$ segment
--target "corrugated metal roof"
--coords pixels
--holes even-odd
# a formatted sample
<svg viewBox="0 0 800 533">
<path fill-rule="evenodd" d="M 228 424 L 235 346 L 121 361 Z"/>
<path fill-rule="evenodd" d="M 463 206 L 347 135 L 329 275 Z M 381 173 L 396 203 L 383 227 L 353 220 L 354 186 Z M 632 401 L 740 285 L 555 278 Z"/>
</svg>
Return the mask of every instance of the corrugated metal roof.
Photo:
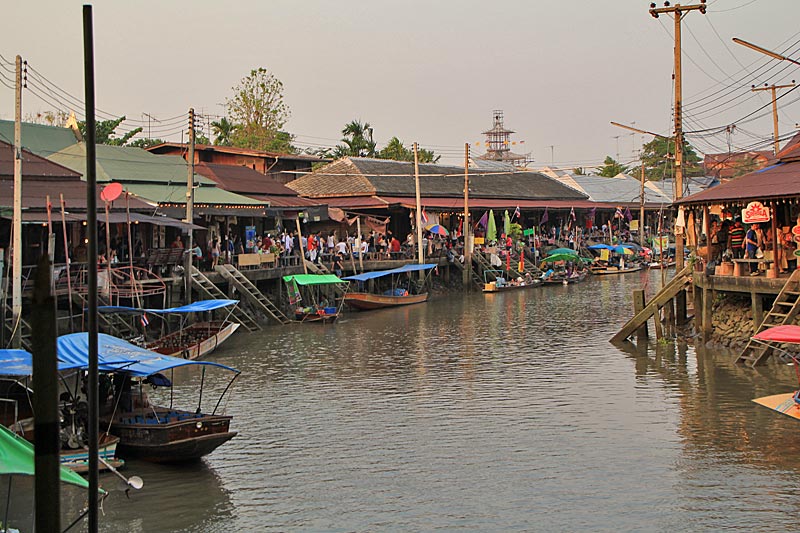
<svg viewBox="0 0 800 533">
<path fill-rule="evenodd" d="M 23 122 L 21 132 L 22 146 L 33 153 L 42 157 L 46 157 L 76 143 L 77 139 L 71 129 Z M 0 139 L 13 145 L 14 139 L 14 121 L 0 120 Z"/>
<path fill-rule="evenodd" d="M 70 169 L 41 157 L 23 149 L 22 154 L 22 163 L 23 179 L 30 177 L 45 178 L 72 178 L 78 180 L 80 179 L 80 174 Z M 14 152 L 13 145 L 0 140 L 0 176 L 14 176 Z"/>
<path fill-rule="evenodd" d="M 195 171 L 219 184 L 223 189 L 240 194 L 255 195 L 281 195 L 297 197 L 297 192 L 287 187 L 269 176 L 260 173 L 250 167 L 205 163 L 195 164 Z"/>
<path fill-rule="evenodd" d="M 683 198 L 677 204 L 704 204 L 726 202 L 744 202 L 759 199 L 780 199 L 800 196 L 800 160 L 776 164 L 754 172 L 738 177 L 714 187 Z"/>
<path fill-rule="evenodd" d="M 161 204 L 186 204 L 186 184 L 126 183 L 124 188 L 136 196 Z M 267 203 L 262 200 L 258 200 L 226 191 L 218 187 L 201 186 L 194 189 L 194 202 L 198 205 L 215 205 L 257 207 L 266 207 Z"/>
<path fill-rule="evenodd" d="M 60 195 L 63 193 L 67 211 L 77 210 L 86 211 L 86 183 L 77 178 L 50 178 L 48 179 L 24 179 L 22 190 L 22 205 L 27 209 L 46 209 L 46 199 L 49 194 L 54 212 L 60 210 Z M 1 179 L 0 184 L 0 206 L 13 206 L 13 179 Z M 132 210 L 152 211 L 152 205 L 132 197 L 129 202 Z M 125 208 L 124 196 L 112 203 L 112 208 Z M 99 200 L 102 186 L 97 186 L 97 196 Z M 102 206 L 102 202 L 98 200 L 98 204 Z M 54 215 L 55 219 L 61 215 Z"/>
<path fill-rule="evenodd" d="M 602 203 L 623 204 L 637 203 L 640 201 L 641 181 L 625 174 L 620 174 L 612 178 L 599 176 L 573 175 L 568 174 L 557 178 L 569 186 L 577 185 L 581 190 L 586 192 L 591 200 Z M 645 187 L 645 204 L 668 204 L 672 202 L 672 198 L 652 186 Z"/>
<path fill-rule="evenodd" d="M 278 152 L 264 151 L 229 146 L 213 145 L 195 144 L 195 151 L 204 151 L 226 153 L 245 155 L 255 157 L 276 159 L 294 160 L 310 162 L 320 162 L 327 161 L 327 159 L 305 154 L 290 154 Z M 147 150 L 156 154 L 163 153 L 165 149 L 174 150 L 175 148 L 186 149 L 187 145 L 183 143 L 166 142 L 161 144 L 150 147 Z"/>
</svg>

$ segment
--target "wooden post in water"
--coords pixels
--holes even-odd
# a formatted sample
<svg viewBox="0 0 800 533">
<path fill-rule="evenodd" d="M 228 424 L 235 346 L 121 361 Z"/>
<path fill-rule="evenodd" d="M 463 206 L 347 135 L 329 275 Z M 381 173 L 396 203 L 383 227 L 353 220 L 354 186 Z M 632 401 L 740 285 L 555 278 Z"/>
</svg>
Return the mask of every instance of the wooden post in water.
<svg viewBox="0 0 800 533">
<path fill-rule="evenodd" d="M 469 143 L 465 143 L 464 189 L 464 210 L 463 233 L 464 243 L 464 263 L 462 283 L 467 290 L 471 289 L 472 281 L 472 263 L 471 238 L 471 227 L 469 215 Z"/>
<path fill-rule="evenodd" d="M 702 331 L 704 335 L 710 334 L 713 330 L 712 317 L 713 295 L 713 291 L 709 289 L 702 289 L 703 293 L 702 304 Z M 699 287 L 695 287 L 695 290 L 700 290 Z M 696 316 L 698 311 L 696 309 Z"/>
<path fill-rule="evenodd" d="M 643 289 L 633 290 L 633 297 L 634 315 L 635 315 L 642 311 L 646 305 L 645 298 L 645 294 Z M 648 339 L 648 335 L 647 322 L 645 322 L 636 330 L 637 336 L 637 344 L 642 343 L 646 343 Z"/>
</svg>

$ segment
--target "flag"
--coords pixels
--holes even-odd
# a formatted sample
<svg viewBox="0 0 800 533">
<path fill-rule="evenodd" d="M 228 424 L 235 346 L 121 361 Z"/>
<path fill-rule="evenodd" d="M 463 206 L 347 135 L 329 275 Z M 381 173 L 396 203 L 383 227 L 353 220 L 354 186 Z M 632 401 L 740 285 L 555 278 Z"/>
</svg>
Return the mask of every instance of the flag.
<svg viewBox="0 0 800 533">
<path fill-rule="evenodd" d="M 548 213 L 548 208 L 546 207 L 544 212 L 542 216 L 540 221 L 540 225 L 543 225 L 548 222 L 549 218 Z"/>
<path fill-rule="evenodd" d="M 288 285 L 287 289 L 287 293 L 290 305 L 294 305 L 302 299 L 299 289 L 296 282 L 293 277 Z"/>
<path fill-rule="evenodd" d="M 422 208 L 420 217 L 422 225 L 427 225 L 428 221 L 428 217 L 426 212 L 425 212 L 424 208 Z"/>
<path fill-rule="evenodd" d="M 571 208 L 570 217 L 573 222 L 576 220 L 576 216 L 574 212 L 574 208 L 575 207 Z"/>
<path fill-rule="evenodd" d="M 513 214 L 512 218 L 517 218 L 521 217 L 521 214 L 519 206 L 517 206 Z"/>
<path fill-rule="evenodd" d="M 485 211 L 485 212 L 479 220 L 478 225 L 482 227 L 484 230 L 487 229 L 488 223 L 488 211 Z"/>
<path fill-rule="evenodd" d="M 624 216 L 627 220 L 629 222 L 631 221 L 633 217 L 628 207 L 627 206 L 625 211 Z"/>
<path fill-rule="evenodd" d="M 463 229 L 463 225 L 464 219 L 462 218 L 459 222 L 459 224 L 458 229 L 456 233 L 456 237 L 460 237 L 462 234 Z"/>
<path fill-rule="evenodd" d="M 596 207 L 593 207 L 588 213 L 587 218 L 593 221 L 595 217 L 596 209 Z"/>
<path fill-rule="evenodd" d="M 141 317 L 140 320 L 141 323 L 143 328 L 148 326 L 149 325 L 149 321 L 145 312 Z"/>
</svg>

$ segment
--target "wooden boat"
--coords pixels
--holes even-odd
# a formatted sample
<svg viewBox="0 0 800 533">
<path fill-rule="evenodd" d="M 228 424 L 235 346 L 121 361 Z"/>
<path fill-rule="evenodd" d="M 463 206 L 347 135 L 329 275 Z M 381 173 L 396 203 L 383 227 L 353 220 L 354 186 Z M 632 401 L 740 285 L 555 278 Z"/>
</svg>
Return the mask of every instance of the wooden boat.
<svg viewBox="0 0 800 533">
<path fill-rule="evenodd" d="M 339 316 L 339 308 L 335 307 L 326 307 L 310 306 L 312 307 L 298 308 L 295 311 L 295 319 L 302 322 L 313 322 L 330 323 L 335 321 Z"/>
<path fill-rule="evenodd" d="M 751 338 L 751 343 L 760 344 L 767 348 L 775 349 L 782 344 L 800 345 L 800 326 L 794 325 L 780 325 L 763 330 Z M 793 392 L 784 393 L 753 399 L 753 402 L 800 421 L 800 388 Z M 793 361 L 798 380 L 798 386 L 800 387 L 800 359 L 795 355 L 785 352 Z"/>
<path fill-rule="evenodd" d="M 502 277 L 496 275 L 499 273 L 504 273 L 504 271 L 498 270 L 484 270 L 484 284 L 483 293 L 496 293 L 513 291 L 523 289 L 527 289 L 539 286 L 543 283 L 541 279 L 529 277 L 529 279 L 518 281 L 507 281 Z M 492 281 L 488 280 L 488 274 L 492 274 L 496 279 Z"/>
<path fill-rule="evenodd" d="M 345 303 L 351 307 L 360 310 L 368 310 L 414 304 L 425 302 L 428 298 L 428 293 L 401 295 L 381 295 L 363 292 L 348 292 L 345 296 Z"/>
<path fill-rule="evenodd" d="M 237 370 L 218 363 L 172 357 L 154 352 L 101 333 L 98 337 L 98 369 L 104 373 L 113 373 L 111 384 L 111 396 L 106 404 L 101 406 L 100 427 L 110 427 L 110 433 L 120 439 L 117 448 L 120 455 L 161 463 L 175 463 L 196 460 L 206 455 L 235 436 L 236 432 L 230 430 L 231 416 L 215 413 L 238 374 Z M 145 386 L 172 387 L 172 383 L 162 372 L 186 365 L 204 365 L 203 368 L 217 367 L 233 372 L 234 376 L 220 395 L 212 412 L 192 411 L 151 405 L 144 392 Z M 78 363 L 81 369 L 88 368 L 88 336 L 85 332 L 60 336 L 57 342 L 58 360 Z M 198 393 L 203 400 L 203 378 Z"/>
<path fill-rule="evenodd" d="M 239 302 L 235 300 L 212 299 L 199 301 L 186 305 L 174 308 L 162 309 L 146 309 L 116 306 L 101 306 L 98 311 L 104 313 L 112 313 L 141 315 L 141 323 L 146 326 L 149 322 L 146 318 L 148 314 L 163 317 L 167 315 L 177 315 L 181 317 L 179 330 L 166 334 L 155 340 L 143 343 L 144 347 L 152 351 L 166 355 L 188 359 L 196 359 L 204 356 L 212 352 L 238 329 L 240 324 L 228 320 L 234 308 Z M 212 313 L 216 310 L 230 308 L 223 320 L 199 321 L 188 323 L 192 314 L 201 313 Z"/>
<path fill-rule="evenodd" d="M 587 277 L 588 271 L 585 270 L 570 276 L 563 275 L 559 276 L 552 276 L 547 278 L 543 278 L 542 281 L 545 284 L 549 284 L 553 285 L 557 284 L 564 285 L 581 282 Z"/>
<path fill-rule="evenodd" d="M 642 264 L 628 264 L 621 268 L 615 266 L 595 267 L 590 267 L 591 274 L 596 275 L 608 275 L 621 274 L 638 271 L 642 270 Z"/>
<path fill-rule="evenodd" d="M 101 424 L 106 425 L 110 423 L 110 432 L 120 438 L 118 447 L 120 455 L 158 463 L 174 463 L 198 460 L 234 437 L 238 433 L 230 431 L 231 416 L 223 415 L 212 415 L 155 407 L 141 410 L 137 412 L 122 412 L 111 418 L 101 419 Z"/>
<path fill-rule="evenodd" d="M 658 261 L 653 261 L 647 264 L 650 269 L 656 269 L 669 268 L 674 267 L 676 263 L 675 260 L 670 260 L 670 261 L 666 263 Z"/>
<path fill-rule="evenodd" d="M 204 356 L 212 352 L 239 328 L 239 323 L 219 321 L 196 323 L 145 345 L 147 349 L 163 354 L 186 359 L 196 359 Z"/>
<path fill-rule="evenodd" d="M 412 272 L 429 271 L 437 266 L 433 264 L 409 264 L 398 268 L 364 273 L 346 277 L 342 280 L 357 282 L 359 287 L 368 281 L 386 278 L 390 279 L 390 288 L 382 293 L 378 294 L 360 290 L 346 293 L 344 297 L 344 303 L 357 310 L 366 310 L 407 305 L 425 302 L 428 298 L 428 292 L 410 293 L 409 289 L 415 286 L 407 279 L 403 279 L 403 274 L 410 276 Z"/>
<path fill-rule="evenodd" d="M 300 274 L 283 276 L 286 285 L 290 304 L 297 306 L 294 311 L 295 320 L 306 323 L 332 323 L 339 317 L 344 300 L 336 298 L 336 291 L 347 294 L 347 283 L 333 274 Z M 330 301 L 339 301 L 338 305 L 334 306 L 327 305 L 330 297 Z M 305 305 L 297 305 L 302 303 L 308 303 Z"/>
</svg>

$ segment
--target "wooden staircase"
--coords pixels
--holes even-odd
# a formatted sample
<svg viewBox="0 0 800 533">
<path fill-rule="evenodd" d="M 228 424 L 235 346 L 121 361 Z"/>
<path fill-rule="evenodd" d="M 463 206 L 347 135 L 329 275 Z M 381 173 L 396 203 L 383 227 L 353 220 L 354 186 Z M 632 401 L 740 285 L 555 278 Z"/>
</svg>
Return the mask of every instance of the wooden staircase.
<svg viewBox="0 0 800 533">
<path fill-rule="evenodd" d="M 224 293 L 200 271 L 196 267 L 192 266 L 191 273 L 192 285 L 196 287 L 202 293 L 208 298 L 213 299 L 228 299 L 227 295 Z M 230 315 L 230 319 L 240 324 L 250 332 L 257 331 L 262 329 L 261 325 L 248 313 L 237 304 Z"/>
<path fill-rule="evenodd" d="M 236 287 L 239 291 L 248 301 L 253 306 L 261 311 L 268 317 L 281 324 L 288 324 L 290 321 L 280 309 L 275 305 L 243 274 L 231 264 L 217 265 L 215 270 Z"/>
<path fill-rule="evenodd" d="M 787 280 L 774 302 L 773 306 L 756 330 L 755 335 L 769 328 L 781 325 L 790 324 L 800 311 L 800 270 L 794 270 Z M 755 341 L 751 338 L 742 352 L 735 358 L 735 363 L 753 367 L 763 363 L 770 357 L 778 343 L 767 343 Z"/>
<path fill-rule="evenodd" d="M 330 270 L 321 263 L 317 264 L 305 259 L 304 258 L 305 263 L 308 273 L 313 274 L 332 274 Z M 343 298 L 346 291 L 343 287 L 338 284 L 334 286 L 334 290 L 338 298 Z"/>
<path fill-rule="evenodd" d="M 611 343 L 618 343 L 626 339 L 649 320 L 652 317 L 659 321 L 657 314 L 660 308 L 677 295 L 680 291 L 685 289 L 691 283 L 692 265 L 688 264 L 684 269 L 677 273 L 673 279 L 659 291 L 647 305 L 624 325 L 611 339 Z"/>
</svg>

